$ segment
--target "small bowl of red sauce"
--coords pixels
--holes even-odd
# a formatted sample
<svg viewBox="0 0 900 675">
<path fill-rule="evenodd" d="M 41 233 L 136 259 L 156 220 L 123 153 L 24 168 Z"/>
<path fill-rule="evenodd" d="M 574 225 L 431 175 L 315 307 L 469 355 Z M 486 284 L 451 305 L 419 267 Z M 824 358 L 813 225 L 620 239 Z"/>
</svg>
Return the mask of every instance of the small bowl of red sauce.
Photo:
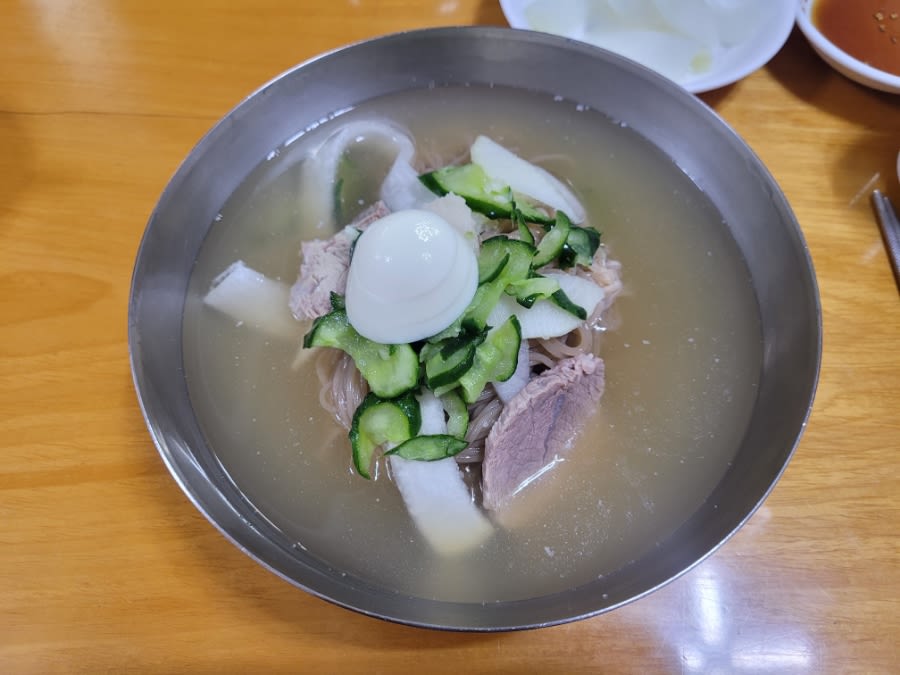
<svg viewBox="0 0 900 675">
<path fill-rule="evenodd" d="M 797 18 L 798 26 L 821 57 L 839 72 L 855 81 L 875 89 L 892 93 L 900 93 L 900 0 L 801 0 Z"/>
</svg>

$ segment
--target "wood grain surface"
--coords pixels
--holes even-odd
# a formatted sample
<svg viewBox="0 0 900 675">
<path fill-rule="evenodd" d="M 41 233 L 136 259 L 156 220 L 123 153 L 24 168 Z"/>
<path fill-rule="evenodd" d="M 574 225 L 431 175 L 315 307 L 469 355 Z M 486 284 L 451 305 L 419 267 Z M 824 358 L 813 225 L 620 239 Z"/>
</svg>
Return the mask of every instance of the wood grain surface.
<svg viewBox="0 0 900 675">
<path fill-rule="evenodd" d="M 592 620 L 527 633 L 476 635 L 424 631 L 369 619 L 313 598 L 273 576 L 226 541 L 192 506 L 166 471 L 144 425 L 131 381 L 126 340 L 126 312 L 132 264 L 148 215 L 178 163 L 212 124 L 258 85 L 306 58 L 350 42 L 403 29 L 447 24 L 505 24 L 496 1 L 340 0 L 158 0 L 5 0 L 0 3 L 0 672 L 490 672 L 891 673 L 900 669 L 900 578 L 898 549 L 900 440 L 900 300 L 866 191 L 877 184 L 900 203 L 895 164 L 900 142 L 900 98 L 862 88 L 827 68 L 796 32 L 770 64 L 738 84 L 701 96 L 750 143 L 785 191 L 806 235 L 818 275 L 824 318 L 824 356 L 819 390 L 808 429 L 789 468 L 763 508 L 722 550 L 688 574 L 647 598 Z"/>
</svg>

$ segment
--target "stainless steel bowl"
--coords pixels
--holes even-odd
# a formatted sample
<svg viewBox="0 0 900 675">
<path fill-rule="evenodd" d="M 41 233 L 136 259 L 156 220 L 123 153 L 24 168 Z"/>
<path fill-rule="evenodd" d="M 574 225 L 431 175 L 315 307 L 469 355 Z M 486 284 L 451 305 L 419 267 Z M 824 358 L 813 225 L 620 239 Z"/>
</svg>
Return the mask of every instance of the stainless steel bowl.
<svg viewBox="0 0 900 675">
<path fill-rule="evenodd" d="M 502 630 L 538 627 L 579 619 L 609 610 L 647 594 L 693 567 L 728 539 L 761 504 L 785 468 L 805 424 L 817 382 L 821 348 L 821 314 L 813 269 L 800 229 L 779 187 L 753 152 L 702 102 L 658 75 L 608 52 L 548 35 L 492 28 L 475 27 L 427 30 L 394 35 L 347 47 L 299 66 L 270 82 L 234 109 L 199 142 L 170 181 L 150 219 L 136 260 L 129 309 L 129 340 L 134 381 L 149 430 L 172 475 L 201 512 L 239 548 L 281 577 L 317 596 L 362 613 L 414 625 L 457 630 Z M 223 203 L 271 148 L 276 147 L 312 122 L 381 95 L 433 84 L 499 84 L 564 96 L 624 122 L 667 154 L 716 204 L 746 260 L 759 305 L 764 343 L 762 370 L 752 420 L 730 469 L 700 509 L 653 552 L 611 575 L 566 592 L 521 601 L 471 605 L 405 597 L 339 573 L 299 550 L 258 513 L 227 477 L 200 430 L 191 405 L 183 372 L 182 317 L 190 271 L 209 227 Z"/>
</svg>

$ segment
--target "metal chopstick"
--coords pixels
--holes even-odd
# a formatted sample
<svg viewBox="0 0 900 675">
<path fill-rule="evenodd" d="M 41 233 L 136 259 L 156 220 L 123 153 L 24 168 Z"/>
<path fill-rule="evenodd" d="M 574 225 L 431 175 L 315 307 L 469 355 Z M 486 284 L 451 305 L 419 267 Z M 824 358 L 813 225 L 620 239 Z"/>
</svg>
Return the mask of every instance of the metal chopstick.
<svg viewBox="0 0 900 675">
<path fill-rule="evenodd" d="M 875 189 L 872 194 L 872 200 L 882 231 L 885 243 L 891 262 L 896 282 L 900 290 L 900 221 L 888 197 Z"/>
</svg>

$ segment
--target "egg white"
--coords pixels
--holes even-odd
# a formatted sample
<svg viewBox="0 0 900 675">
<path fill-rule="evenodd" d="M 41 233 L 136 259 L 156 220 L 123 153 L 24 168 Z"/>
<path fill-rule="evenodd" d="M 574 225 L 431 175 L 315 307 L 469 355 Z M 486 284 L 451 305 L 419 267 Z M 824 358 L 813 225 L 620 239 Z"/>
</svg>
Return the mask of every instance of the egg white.
<svg viewBox="0 0 900 675">
<path fill-rule="evenodd" d="M 349 271 L 346 292 L 346 308 L 349 322 L 358 333 L 371 340 L 385 344 L 410 343 L 430 337 L 446 328 L 461 315 L 475 294 L 478 280 L 477 258 L 469 242 L 443 218 L 429 211 L 411 209 L 396 212 L 373 223 L 357 240 Z"/>
</svg>

